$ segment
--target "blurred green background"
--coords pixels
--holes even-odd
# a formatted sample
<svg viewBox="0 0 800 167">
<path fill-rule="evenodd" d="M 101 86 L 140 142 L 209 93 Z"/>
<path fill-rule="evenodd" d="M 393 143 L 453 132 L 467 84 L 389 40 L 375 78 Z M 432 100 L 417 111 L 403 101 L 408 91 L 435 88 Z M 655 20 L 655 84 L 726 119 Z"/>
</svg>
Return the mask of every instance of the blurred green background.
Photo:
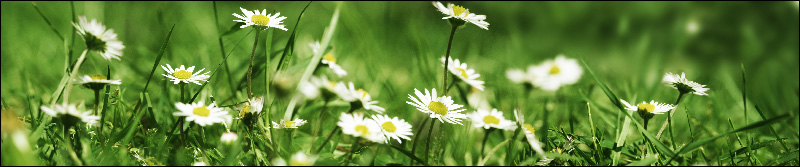
<svg viewBox="0 0 800 167">
<path fill-rule="evenodd" d="M 512 85 L 505 76 L 505 71 L 511 68 L 523 69 L 562 53 L 571 58 L 583 58 L 594 71 L 621 98 L 631 101 L 653 100 L 672 103 L 677 93 L 673 89 L 662 86 L 660 82 L 665 72 L 686 72 L 688 79 L 709 86 L 709 96 L 691 96 L 676 116 L 683 124 L 676 126 L 676 133 L 687 129 L 685 111 L 705 125 L 710 134 L 729 131 L 728 118 L 744 126 L 741 65 L 746 69 L 749 122 L 761 120 L 754 111 L 753 104 L 760 105 L 768 118 L 784 114 L 797 116 L 800 79 L 798 75 L 798 1 L 777 2 L 455 2 L 474 13 L 486 15 L 490 30 L 484 30 L 472 25 L 459 29 L 455 36 L 451 55 L 467 63 L 478 72 L 486 83 L 490 103 L 506 112 L 506 118 L 513 118 L 510 112 L 520 103 L 530 103 L 529 120 L 533 120 L 544 107 L 541 101 L 522 102 L 522 85 Z M 414 89 L 441 87 L 441 64 L 438 59 L 444 55 L 450 26 L 430 2 L 420 2 L 344 2 L 336 31 L 331 42 L 332 51 L 348 74 L 340 80 L 352 81 L 369 92 L 388 112 L 407 120 L 425 118 L 404 102 Z M 160 64 L 184 65 L 213 70 L 222 59 L 217 38 L 222 33 L 236 30 L 233 13 L 241 13 L 239 7 L 280 12 L 289 31 L 275 30 L 270 53 L 277 53 L 284 47 L 302 9 L 309 2 L 217 2 L 219 28 L 215 23 L 212 2 L 74 2 L 76 16 L 85 15 L 113 29 L 126 47 L 120 61 L 106 61 L 92 52 L 78 74 L 105 74 L 106 66 L 111 66 L 112 78 L 122 79 L 123 98 L 136 99 L 143 88 L 157 53 L 171 26 L 176 25 L 167 50 Z M 64 73 L 65 45 L 38 14 L 30 2 L 3 2 L 1 40 L 2 100 L 23 116 L 31 98 L 49 100 Z M 226 53 L 233 48 L 232 56 L 228 61 L 233 85 L 229 81 L 225 71 L 221 68 L 205 90 L 219 99 L 241 96 L 254 35 L 242 39 L 248 32 L 241 29 L 223 37 Z M 288 72 L 298 74 L 308 63 L 311 51 L 307 44 L 320 38 L 332 15 L 336 2 L 312 2 L 297 28 L 298 38 L 295 55 L 290 62 Z M 69 40 L 72 33 L 70 2 L 36 2 L 55 29 Z M 585 105 L 576 99 L 556 102 L 565 106 L 555 108 L 552 127 L 567 126 L 567 112 L 585 115 Z M 577 97 L 595 84 L 585 68 L 584 75 L 578 84 L 561 88 L 561 94 Z M 773 125 L 785 137 L 798 135 L 798 118 Z M 162 70 L 158 68 L 148 91 L 153 94 L 163 91 Z M 264 94 L 264 75 L 258 71 L 254 76 L 254 94 Z M 91 103 L 92 92 L 75 88 L 73 100 Z M 589 97 L 603 106 L 612 106 L 599 89 L 593 89 Z M 76 60 L 84 46 L 82 39 L 76 37 L 72 61 Z M 584 118 L 577 118 L 582 127 L 575 127 L 579 134 L 586 135 L 589 129 Z M 264 48 L 263 42 L 256 53 L 258 62 L 263 62 Z M 270 68 L 274 69 L 281 55 L 277 54 L 271 61 Z M 610 118 L 616 117 L 614 110 L 606 111 L 600 110 Z M 534 93 L 540 96 L 553 95 L 542 91 Z M 259 63 L 257 69 L 264 69 L 263 63 Z M 241 91 L 230 91 L 230 85 Z M 657 118 L 658 127 L 664 118 Z M 595 121 L 601 128 L 607 125 Z"/>
</svg>

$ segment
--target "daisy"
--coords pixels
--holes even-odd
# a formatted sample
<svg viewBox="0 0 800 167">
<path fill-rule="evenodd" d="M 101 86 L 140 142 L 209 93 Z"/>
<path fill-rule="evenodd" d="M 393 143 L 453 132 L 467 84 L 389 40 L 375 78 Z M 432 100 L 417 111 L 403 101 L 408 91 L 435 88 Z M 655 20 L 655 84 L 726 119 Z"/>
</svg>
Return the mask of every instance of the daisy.
<svg viewBox="0 0 800 167">
<path fill-rule="evenodd" d="M 379 101 L 372 101 L 371 98 L 370 94 L 366 91 L 360 88 L 359 89 L 355 89 L 353 82 L 349 82 L 348 94 L 349 92 L 350 96 L 346 97 L 349 99 L 344 99 L 345 101 L 349 101 L 353 102 L 360 101 L 360 105 L 367 110 L 371 110 L 380 113 L 384 113 L 385 109 L 379 106 L 375 105 Z"/>
<path fill-rule="evenodd" d="M 419 91 L 415 88 L 415 93 L 419 99 L 415 98 L 409 94 L 409 97 L 413 102 L 406 101 L 406 103 L 416 107 L 420 111 L 424 113 L 430 114 L 430 118 L 437 118 L 443 123 L 445 122 L 453 124 L 457 124 L 462 125 L 459 119 L 463 119 L 466 118 L 466 114 L 458 113 L 467 109 L 459 109 L 464 105 L 453 104 L 453 100 L 448 96 L 444 96 L 438 97 L 435 88 L 432 89 L 432 95 L 426 88 L 424 95 Z"/>
<path fill-rule="evenodd" d="M 319 88 L 321 88 L 315 85 L 316 84 L 311 84 L 311 83 L 307 81 L 303 81 L 297 86 L 300 86 L 300 92 L 308 99 L 313 99 L 319 96 L 320 93 Z M 313 75 L 312 78 L 314 78 Z"/>
<path fill-rule="evenodd" d="M 273 126 L 273 128 L 298 128 L 298 127 L 303 125 L 303 124 L 307 123 L 307 121 L 302 119 L 297 118 L 292 121 L 293 120 L 282 120 L 277 123 L 276 122 L 272 122 Z"/>
<path fill-rule="evenodd" d="M 484 85 L 483 87 L 484 82 L 476 79 L 481 76 L 478 74 L 472 69 L 468 69 L 466 63 L 462 63 L 457 59 L 453 60 L 451 57 L 448 61 L 453 63 L 453 65 L 448 65 L 448 70 L 463 81 L 472 86 L 482 91 L 483 91 L 484 87 Z M 441 60 L 444 66 L 445 61 L 445 57 L 442 57 Z"/>
<path fill-rule="evenodd" d="M 247 114 L 252 115 L 259 115 L 263 107 L 263 96 L 261 97 L 254 97 L 250 99 L 245 103 L 244 103 L 238 108 L 240 112 L 239 118 L 245 118 Z"/>
<path fill-rule="evenodd" d="M 319 78 L 315 77 L 312 76 L 309 80 L 311 84 L 315 86 L 316 87 L 321 88 L 321 92 L 324 98 L 329 99 L 335 97 L 339 97 L 343 99 L 354 99 L 350 95 L 346 87 L 343 82 L 339 81 L 340 82 L 335 82 L 328 80 L 326 76 L 323 76 Z"/>
<path fill-rule="evenodd" d="M 122 55 L 122 51 L 125 47 L 122 42 L 117 39 L 117 34 L 114 33 L 113 29 L 108 29 L 106 32 L 106 27 L 96 20 L 92 19 L 90 23 L 85 16 L 79 16 L 79 23 L 72 23 L 76 29 L 78 34 L 82 37 L 86 44 L 87 50 L 96 51 L 101 55 L 104 59 L 109 60 L 112 58 L 119 60 Z"/>
<path fill-rule="evenodd" d="M 215 106 L 215 103 L 211 103 L 210 105 L 206 106 L 203 101 L 190 104 L 179 103 L 181 102 L 175 104 L 179 111 L 172 114 L 175 116 L 186 116 L 186 121 L 192 121 L 196 123 L 201 126 L 211 125 L 215 123 L 220 123 L 225 122 L 227 114 L 223 109 Z"/>
<path fill-rule="evenodd" d="M 672 87 L 680 91 L 682 93 L 680 94 L 688 93 L 692 93 L 698 95 L 709 95 L 705 92 L 711 88 L 705 88 L 706 85 L 704 85 L 691 81 L 690 81 L 685 77 L 685 73 L 682 73 L 679 77 L 679 75 L 668 72 L 663 78 L 663 82 L 667 86 Z"/>
<path fill-rule="evenodd" d="M 480 109 L 477 110 L 469 115 L 472 121 L 474 126 L 478 128 L 482 128 L 486 129 L 495 128 L 506 130 L 512 130 L 516 129 L 516 123 L 512 121 L 506 120 L 503 116 L 503 112 L 496 109 L 492 109 L 491 111 Z"/>
<path fill-rule="evenodd" d="M 253 25 L 255 28 L 265 30 L 270 27 L 275 28 L 282 29 L 280 30 L 289 31 L 284 26 L 286 25 L 280 25 L 286 17 L 280 16 L 280 12 L 273 15 L 266 13 L 266 8 L 261 11 L 255 10 L 251 12 L 247 10 L 240 7 L 240 8 L 244 15 L 240 15 L 236 13 L 232 14 L 236 17 L 242 20 L 233 20 L 233 21 L 245 23 L 245 25 L 243 25 L 239 28 L 244 28 Z M 267 14 L 266 16 L 263 14 Z"/>
<path fill-rule="evenodd" d="M 229 144 L 238 141 L 238 135 L 236 133 L 232 132 L 225 132 L 227 133 L 223 133 L 220 140 L 224 143 Z"/>
<path fill-rule="evenodd" d="M 195 66 L 192 66 L 187 69 L 182 65 L 178 68 L 172 69 L 172 67 L 168 64 L 167 63 L 167 67 L 161 66 L 165 71 L 169 73 L 169 75 L 163 74 L 162 75 L 170 79 L 175 83 L 173 84 L 177 84 L 181 82 L 188 83 L 194 83 L 200 85 L 199 81 L 207 81 L 205 80 L 211 77 L 208 75 L 208 71 L 205 73 L 201 74 L 201 73 L 204 69 L 204 68 L 193 74 L 193 69 L 194 71 Z"/>
<path fill-rule="evenodd" d="M 533 80 L 532 80 L 534 85 L 544 90 L 553 91 L 557 90 L 560 86 L 565 85 L 573 84 L 577 82 L 580 78 L 582 74 L 582 69 L 578 63 L 576 59 L 570 59 L 566 58 L 563 54 L 556 56 L 555 60 L 548 60 L 537 66 L 529 68 L 529 72 L 532 72 Z"/>
<path fill-rule="evenodd" d="M 45 106 L 41 106 L 41 110 L 47 114 L 53 117 L 57 117 L 63 119 L 62 121 L 70 121 L 66 123 L 68 127 L 75 124 L 77 120 L 88 123 L 89 125 L 93 125 L 95 122 L 101 118 L 99 116 L 91 115 L 92 111 L 82 111 L 77 108 L 75 104 L 68 104 L 70 105 L 64 104 L 56 104 L 49 107 Z"/>
<path fill-rule="evenodd" d="M 313 42 L 309 42 L 308 44 L 311 49 L 313 54 L 317 54 L 321 49 L 321 45 L 319 41 L 315 41 Z"/>
<path fill-rule="evenodd" d="M 529 65 L 526 72 L 521 69 L 510 69 L 506 71 L 506 77 L 513 83 L 518 84 L 520 83 L 531 84 L 531 86 L 536 79 L 535 72 L 534 72 L 537 68 L 537 66 L 533 65 Z"/>
<path fill-rule="evenodd" d="M 337 124 L 342 130 L 343 134 L 348 134 L 357 137 L 362 137 L 371 141 L 376 142 L 385 142 L 385 138 L 383 134 L 381 134 L 381 127 L 373 120 L 369 118 L 364 118 L 363 114 L 357 112 L 351 114 L 341 113 L 339 119 L 341 120 Z"/>
<path fill-rule="evenodd" d="M 631 111 L 638 111 L 639 115 L 645 119 L 649 119 L 655 114 L 663 114 L 676 107 L 669 104 L 654 102 L 656 101 L 652 101 L 648 103 L 644 102 L 644 101 L 635 106 L 631 105 L 627 102 L 624 100 L 620 99 L 621 102 L 626 106 L 625 109 Z"/>
<path fill-rule="evenodd" d="M 299 151 L 291 157 L 288 164 L 283 159 L 279 158 L 277 158 L 273 159 L 273 165 L 278 166 L 310 166 L 314 165 L 315 161 L 319 157 L 315 156 L 308 155 L 301 151 Z"/>
<path fill-rule="evenodd" d="M 402 143 L 401 138 L 408 140 L 412 139 L 408 137 L 412 135 L 412 125 L 405 121 L 396 117 L 391 118 L 385 115 L 373 115 L 372 118 L 382 129 L 382 133 L 387 140 L 387 144 L 389 139 L 394 139 L 398 141 L 398 143 Z"/>
<path fill-rule="evenodd" d="M 461 20 L 459 21 L 468 22 L 474 24 L 479 27 L 483 29 L 488 30 L 489 23 L 485 21 L 486 17 L 485 15 L 477 15 L 468 11 L 470 10 L 460 6 L 449 3 L 445 7 L 441 2 L 433 2 L 433 5 L 441 12 L 448 16 L 442 19 L 451 19 L 451 23 L 453 20 L 450 18 Z"/>
<path fill-rule="evenodd" d="M 347 73 L 342 67 L 337 64 L 336 63 L 336 58 L 330 53 L 328 53 L 324 55 L 322 61 L 321 59 L 322 64 L 328 65 L 334 72 L 335 73 L 340 77 L 348 75 L 347 74 Z"/>
<path fill-rule="evenodd" d="M 112 84 L 113 85 L 119 85 L 121 84 L 121 80 L 108 80 L 105 76 L 99 75 L 85 75 L 78 78 L 81 80 L 76 80 L 77 84 L 80 84 L 87 88 L 96 89 L 101 89 L 106 85 Z"/>
</svg>

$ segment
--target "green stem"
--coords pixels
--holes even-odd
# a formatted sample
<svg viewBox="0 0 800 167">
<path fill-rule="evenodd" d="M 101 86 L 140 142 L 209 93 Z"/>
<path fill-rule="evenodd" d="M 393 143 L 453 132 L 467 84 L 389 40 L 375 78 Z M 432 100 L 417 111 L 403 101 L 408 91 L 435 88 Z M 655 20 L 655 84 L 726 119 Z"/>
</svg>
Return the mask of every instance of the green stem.
<svg viewBox="0 0 800 167">
<path fill-rule="evenodd" d="M 431 164 L 429 162 L 429 153 L 430 149 L 429 146 L 432 141 L 431 140 L 431 136 L 433 128 L 435 125 L 435 120 L 437 119 L 431 119 L 431 124 L 429 128 L 426 145 L 425 159 L 425 163 L 427 164 Z"/>
<path fill-rule="evenodd" d="M 328 99 L 324 100 L 324 103 L 320 112 L 318 116 L 318 122 L 316 127 L 315 125 L 315 129 L 313 129 L 314 140 L 315 142 L 312 142 L 312 147 L 310 148 L 316 148 L 316 142 L 319 136 L 318 136 L 320 132 L 319 131 L 321 130 L 321 126 L 322 126 L 324 122 L 323 115 L 327 108 L 328 104 Z"/>
<path fill-rule="evenodd" d="M 484 151 L 486 143 L 487 143 L 489 134 L 495 129 L 491 128 L 489 129 L 487 129 L 485 133 L 484 138 L 482 142 L 480 154 L 480 158 L 478 159 L 483 159 L 484 157 Z"/>
<path fill-rule="evenodd" d="M 448 66 L 450 57 L 450 53 L 454 35 L 458 27 L 459 26 L 453 25 L 451 31 L 449 38 L 448 45 L 447 49 L 446 54 L 443 73 L 443 88 L 442 86 L 444 93 L 441 95 L 446 95 L 448 90 L 447 91 L 447 86 Z"/>
<path fill-rule="evenodd" d="M 345 164 L 344 166 L 348 166 L 350 162 L 352 159 L 353 155 L 358 148 L 356 147 L 360 147 L 359 143 L 360 137 L 358 138 L 356 138 L 355 142 L 351 145 L 351 149 Z"/>
<path fill-rule="evenodd" d="M 411 154 L 415 154 L 416 147 L 419 140 L 418 139 L 421 134 L 417 134 L 419 135 L 414 135 L 414 140 L 413 138 L 414 144 L 412 144 Z M 425 121 L 423 121 L 421 126 L 414 132 L 421 132 L 423 128 L 424 128 L 428 121 L 427 120 L 432 118 L 428 118 L 427 117 Z M 414 165 L 413 162 L 414 162 L 412 158 L 409 163 L 409 166 L 413 166 Z"/>
<path fill-rule="evenodd" d="M 335 133 L 341 128 L 338 126 L 336 126 L 334 130 L 330 132 L 326 139 L 322 144 L 317 150 L 317 154 L 319 154 L 321 151 L 330 140 L 334 133 Z"/>
<path fill-rule="evenodd" d="M 78 166 L 83 166 L 83 164 L 81 160 L 77 155 L 73 141 L 71 137 L 69 137 L 69 131 L 70 127 L 64 126 L 64 142 L 66 142 L 68 146 L 67 146 L 69 153 L 70 151 L 70 156 L 77 165 Z M 77 127 L 76 130 L 78 129 Z"/>
<path fill-rule="evenodd" d="M 254 58 L 255 52 L 257 48 L 258 38 L 260 31 L 258 30 L 256 30 L 255 38 L 251 56 L 250 55 L 250 60 L 248 69 L 247 78 L 247 94 L 248 98 L 252 98 L 251 79 L 252 73 L 252 69 Z"/>
<path fill-rule="evenodd" d="M 183 83 L 179 83 L 180 89 L 180 97 L 181 97 L 180 101 L 181 103 L 185 103 L 186 102 L 185 99 L 185 85 L 187 84 Z"/>
<path fill-rule="evenodd" d="M 656 136 L 656 138 L 660 139 L 660 137 L 663 132 L 668 125 L 671 126 L 671 120 L 667 119 L 669 120 L 665 121 L 661 128 L 658 132 Z M 675 108 L 670 112 L 669 117 L 671 117 L 677 111 L 677 107 L 682 98 L 685 93 L 680 93 L 675 103 Z"/>
<path fill-rule="evenodd" d="M 80 67 L 85 59 L 86 56 L 88 52 L 88 48 L 87 50 L 84 50 L 79 58 L 76 63 L 71 73 L 67 82 L 65 91 L 63 95 L 64 96 L 63 101 L 66 105 L 67 102 L 68 104 L 69 96 L 72 86 L 72 82 Z"/>
</svg>

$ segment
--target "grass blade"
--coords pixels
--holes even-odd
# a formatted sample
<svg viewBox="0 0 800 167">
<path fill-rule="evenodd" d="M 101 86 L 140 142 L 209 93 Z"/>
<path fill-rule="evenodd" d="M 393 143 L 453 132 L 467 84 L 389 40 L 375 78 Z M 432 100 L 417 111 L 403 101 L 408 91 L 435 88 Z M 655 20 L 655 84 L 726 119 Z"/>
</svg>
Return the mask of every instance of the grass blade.
<svg viewBox="0 0 800 167">
<path fill-rule="evenodd" d="M 162 45 L 158 55 L 151 70 L 150 74 L 148 78 L 145 86 L 143 90 L 142 89 L 142 93 L 145 93 L 149 85 L 150 81 L 164 54 L 168 45 L 172 33 L 174 29 L 175 26 L 174 23 L 168 34 L 163 44 Z"/>
<path fill-rule="evenodd" d="M 293 53 L 296 39 L 297 28 L 304 13 L 308 7 L 311 3 L 310 1 L 303 9 L 298 17 L 295 27 L 294 27 L 291 35 L 286 45 L 283 53 L 280 59 L 276 70 L 280 70 L 285 69 L 285 64 L 287 64 L 289 59 L 291 59 L 292 53 Z M 288 59 L 285 59 L 286 58 L 288 54 Z"/>
</svg>

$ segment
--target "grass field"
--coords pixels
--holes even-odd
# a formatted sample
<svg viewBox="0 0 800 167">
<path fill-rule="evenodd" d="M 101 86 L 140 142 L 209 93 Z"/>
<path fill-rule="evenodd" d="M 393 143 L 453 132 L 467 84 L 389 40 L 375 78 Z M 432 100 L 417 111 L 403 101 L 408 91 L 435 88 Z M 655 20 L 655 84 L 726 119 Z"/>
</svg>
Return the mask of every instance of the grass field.
<svg viewBox="0 0 800 167">
<path fill-rule="evenodd" d="M 450 19 L 430 2 L 74 2 L 1 2 L 1 29 L 2 165 L 339 165 L 402 165 L 515 166 L 720 165 L 797 166 L 800 162 L 800 86 L 798 1 L 763 2 L 448 2 L 463 6 L 444 10 L 458 15 Z M 102 57 L 99 52 L 115 46 L 103 37 L 101 44 L 88 42 L 72 25 L 84 16 L 111 29 L 124 46 L 118 59 Z M 686 79 L 705 85 L 707 96 L 680 91 L 661 82 L 667 73 L 685 74 Z M 412 126 L 408 139 L 373 140 L 398 129 L 408 128 L 397 124 L 369 123 L 377 115 L 396 117 Z M 279 12 L 286 30 L 261 25 L 277 19 L 245 16 L 250 27 L 240 28 L 241 9 L 262 10 L 271 15 Z M 173 70 L 182 65 L 209 72 L 203 82 L 174 84 L 184 75 L 161 68 L 169 63 Z M 458 118 L 460 124 L 448 123 L 443 117 L 458 117 L 453 108 L 459 104 L 467 116 L 492 109 L 502 110 L 502 117 Z M 79 81 L 84 74 L 120 80 L 121 84 L 99 84 L 94 90 Z M 515 82 L 509 71 L 525 70 L 534 65 L 550 71 L 523 76 L 525 83 Z M 453 106 L 444 100 L 430 102 L 415 94 L 415 89 L 423 92 L 433 89 L 444 98 L 452 98 Z M 87 115 L 49 114 L 61 104 L 72 104 Z M 446 73 L 441 58 L 447 55 L 469 65 Z M 647 115 L 659 109 L 640 104 L 651 100 L 675 107 L 663 114 Z M 464 79 L 470 69 L 480 75 L 483 91 Z M 485 15 L 485 19 L 468 18 L 464 26 L 451 28 L 464 20 L 458 13 Z M 365 121 L 339 121 L 352 113 L 367 115 Z M 547 89 L 558 79 L 557 74 L 578 79 L 554 84 L 557 90 Z M 321 51 L 314 51 L 309 43 L 320 42 Z M 560 68 L 543 68 L 555 59 Z M 180 106 L 203 101 L 206 107 Z M 559 64 L 559 54 L 567 59 L 567 67 Z M 173 114 L 187 112 L 195 121 Z M 480 21 L 488 22 L 488 29 L 480 28 Z M 348 74 L 336 74 L 336 65 Z M 264 96 L 264 102 L 247 99 Z M 632 103 L 631 111 L 620 99 Z M 413 106 L 418 97 L 423 107 Z M 192 80 L 203 75 L 189 73 Z M 317 83 L 319 76 L 331 80 Z"/>
</svg>

